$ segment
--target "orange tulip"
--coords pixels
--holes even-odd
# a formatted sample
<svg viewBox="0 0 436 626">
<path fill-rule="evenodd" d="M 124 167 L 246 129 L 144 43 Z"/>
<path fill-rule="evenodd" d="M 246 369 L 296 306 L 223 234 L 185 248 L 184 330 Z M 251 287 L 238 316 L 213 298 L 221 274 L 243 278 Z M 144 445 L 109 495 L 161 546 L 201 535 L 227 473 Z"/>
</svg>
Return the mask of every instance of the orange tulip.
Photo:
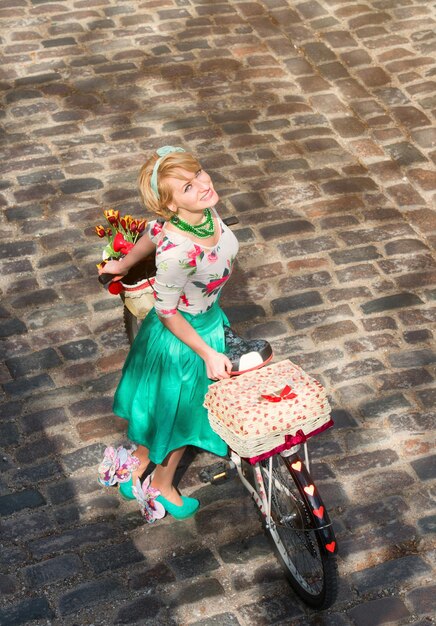
<svg viewBox="0 0 436 626">
<path fill-rule="evenodd" d="M 147 221 L 145 220 L 140 220 L 138 223 L 138 231 L 139 233 L 143 232 L 147 223 Z"/>
<path fill-rule="evenodd" d="M 99 225 L 95 227 L 95 231 L 97 235 L 101 238 L 105 237 L 106 233 L 105 229 L 103 226 Z"/>
<path fill-rule="evenodd" d="M 137 221 L 133 219 L 130 224 L 129 227 L 130 231 L 133 233 L 135 233 L 137 230 L 137 225 L 138 227 Z"/>
</svg>

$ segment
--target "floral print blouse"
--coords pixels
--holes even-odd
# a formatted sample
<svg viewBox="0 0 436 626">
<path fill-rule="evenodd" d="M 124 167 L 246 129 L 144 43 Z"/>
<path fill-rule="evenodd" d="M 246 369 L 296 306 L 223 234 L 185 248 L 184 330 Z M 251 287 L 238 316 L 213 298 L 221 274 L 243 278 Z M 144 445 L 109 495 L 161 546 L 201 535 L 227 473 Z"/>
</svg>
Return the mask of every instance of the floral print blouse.
<svg viewBox="0 0 436 626">
<path fill-rule="evenodd" d="M 215 211 L 213 211 L 218 218 L 219 227 L 221 232 L 217 244 L 212 247 L 206 247 L 194 242 L 183 233 L 165 229 L 165 224 L 155 220 L 149 222 L 145 231 L 156 246 L 156 263 L 157 271 L 154 285 L 155 293 L 155 310 L 160 317 L 170 317 L 178 311 L 193 314 L 204 313 L 212 306 L 217 299 L 222 288 L 229 278 L 239 245 L 235 236 L 219 217 Z"/>
</svg>

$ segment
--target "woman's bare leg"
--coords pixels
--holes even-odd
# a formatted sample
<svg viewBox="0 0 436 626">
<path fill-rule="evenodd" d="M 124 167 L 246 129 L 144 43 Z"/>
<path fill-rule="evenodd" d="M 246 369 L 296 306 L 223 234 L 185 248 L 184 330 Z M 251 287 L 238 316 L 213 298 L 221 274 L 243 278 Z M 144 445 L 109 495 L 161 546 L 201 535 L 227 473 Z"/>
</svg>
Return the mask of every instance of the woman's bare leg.
<svg viewBox="0 0 436 626">
<path fill-rule="evenodd" d="M 154 488 L 159 489 L 163 497 L 175 505 L 180 506 L 183 504 L 181 498 L 173 484 L 174 477 L 176 470 L 186 448 L 187 447 L 183 447 L 170 452 L 161 465 L 157 465 L 151 484 Z"/>
<path fill-rule="evenodd" d="M 138 467 L 132 474 L 132 482 L 135 487 L 137 478 L 140 478 L 143 473 L 150 462 L 149 457 L 149 453 L 148 449 L 144 446 L 138 445 L 133 455 L 134 456 L 139 459 L 140 463 Z"/>
</svg>

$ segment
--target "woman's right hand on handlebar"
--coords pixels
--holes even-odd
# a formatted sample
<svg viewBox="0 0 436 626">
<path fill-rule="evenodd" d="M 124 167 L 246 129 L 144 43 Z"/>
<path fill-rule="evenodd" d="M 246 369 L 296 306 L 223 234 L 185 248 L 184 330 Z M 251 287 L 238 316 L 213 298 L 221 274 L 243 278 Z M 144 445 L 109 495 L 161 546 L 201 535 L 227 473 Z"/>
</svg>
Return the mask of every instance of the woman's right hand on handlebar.
<svg viewBox="0 0 436 626">
<path fill-rule="evenodd" d="M 99 274 L 107 273 L 114 275 L 114 280 L 119 280 L 128 273 L 128 269 L 123 268 L 122 260 L 108 260 L 103 267 L 98 270 Z"/>
</svg>

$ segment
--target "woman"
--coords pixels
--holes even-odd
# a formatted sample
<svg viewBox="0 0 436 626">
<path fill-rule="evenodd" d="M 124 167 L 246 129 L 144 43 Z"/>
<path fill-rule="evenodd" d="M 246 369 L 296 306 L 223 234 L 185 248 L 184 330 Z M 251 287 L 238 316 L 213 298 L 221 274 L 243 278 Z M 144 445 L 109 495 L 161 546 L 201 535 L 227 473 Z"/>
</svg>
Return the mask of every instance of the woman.
<svg viewBox="0 0 436 626">
<path fill-rule="evenodd" d="M 175 471 L 187 445 L 194 445 L 221 456 L 227 454 L 227 444 L 210 428 L 203 402 L 210 381 L 228 378 L 232 367 L 230 360 L 225 356 L 224 325 L 228 321 L 218 303 L 221 289 L 230 276 L 238 245 L 236 237 L 220 219 L 214 208 L 219 199 L 211 179 L 194 156 L 180 148 L 167 146 L 158 150 L 142 167 L 139 178 L 139 188 L 146 207 L 165 220 L 149 222 L 145 233 L 132 250 L 121 260 L 108 262 L 102 271 L 117 275 L 125 275 L 132 266 L 156 249 L 155 307 L 144 320 L 126 361 L 114 401 L 114 413 L 128 420 L 128 437 L 138 445 L 135 454 L 141 463 L 129 482 L 120 485 L 121 494 L 133 499 L 132 486 L 151 461 L 157 465 L 150 485 L 161 493 L 156 499 L 178 520 L 194 515 L 199 506 L 198 500 L 181 496 L 173 485 Z"/>
</svg>

